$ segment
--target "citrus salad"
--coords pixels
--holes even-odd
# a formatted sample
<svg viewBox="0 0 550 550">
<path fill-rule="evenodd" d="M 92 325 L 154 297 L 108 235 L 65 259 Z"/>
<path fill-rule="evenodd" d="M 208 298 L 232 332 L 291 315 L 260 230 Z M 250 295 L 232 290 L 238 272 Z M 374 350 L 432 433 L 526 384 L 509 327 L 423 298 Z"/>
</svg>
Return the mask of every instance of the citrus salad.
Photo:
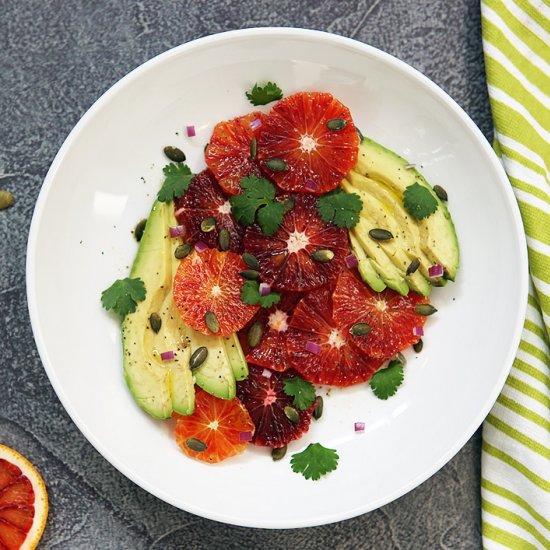
<svg viewBox="0 0 550 550">
<path fill-rule="evenodd" d="M 163 151 L 170 161 L 163 170 L 164 180 L 148 218 L 135 228 L 139 248 L 129 278 L 118 280 L 102 294 L 103 306 L 121 315 L 125 380 L 137 404 L 156 419 L 175 418 L 175 439 L 187 455 L 212 464 L 243 452 L 249 444 L 271 448 L 274 461 L 284 457 L 289 442 L 299 439 L 322 414 L 324 404 L 318 387 L 363 384 L 382 400 L 394 395 L 403 380 L 405 359 L 401 352 L 411 346 L 420 353 L 426 318 L 437 311 L 428 299 L 432 286 L 442 286 L 455 279 L 460 258 L 456 232 L 446 206 L 447 194 L 441 186 L 430 186 L 414 165 L 359 132 L 348 108 L 328 92 L 300 92 L 283 98 L 281 89 L 272 82 L 254 87 L 245 95 L 255 107 L 275 102 L 269 111 L 259 110 L 216 124 L 203 154 L 207 168 L 195 175 L 187 165 L 184 151 L 169 145 Z M 337 467 L 338 451 L 314 442 L 291 458 L 291 469 L 314 481 Z M 197 139 L 194 127 L 187 126 L 188 139 Z M 358 433 L 365 430 L 363 421 L 351 427 Z"/>
</svg>

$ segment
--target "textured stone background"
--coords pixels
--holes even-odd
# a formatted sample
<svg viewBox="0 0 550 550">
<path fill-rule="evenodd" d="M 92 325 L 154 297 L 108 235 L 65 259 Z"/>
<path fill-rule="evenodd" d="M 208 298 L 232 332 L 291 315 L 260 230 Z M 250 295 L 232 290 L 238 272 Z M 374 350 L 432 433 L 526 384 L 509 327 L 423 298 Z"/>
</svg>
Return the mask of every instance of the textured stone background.
<svg viewBox="0 0 550 550">
<path fill-rule="evenodd" d="M 25 294 L 25 251 L 28 228 L 41 183 L 54 156 L 74 124 L 98 97 L 127 72 L 162 51 L 195 38 L 227 30 L 257 26 L 294 26 L 330 31 L 371 44 L 398 56 L 426 74 L 457 100 L 489 138 L 492 128 L 484 78 L 478 0 L 264 0 L 260 2 L 237 0 L 183 1 L 163 0 L 2 0 L 0 14 L 0 173 L 14 173 L 12 178 L 0 180 L 0 188 L 8 188 L 16 195 L 16 206 L 0 213 L 0 441 L 25 453 L 40 469 L 49 488 L 51 511 L 42 546 L 49 549 L 70 549 L 281 548 L 449 548 L 480 548 L 480 439 L 479 432 L 447 466 L 416 490 L 375 512 L 333 525 L 308 529 L 280 531 L 256 530 L 223 525 L 185 513 L 154 498 L 121 475 L 90 446 L 64 411 L 48 381 L 35 347 L 28 318 Z"/>
</svg>

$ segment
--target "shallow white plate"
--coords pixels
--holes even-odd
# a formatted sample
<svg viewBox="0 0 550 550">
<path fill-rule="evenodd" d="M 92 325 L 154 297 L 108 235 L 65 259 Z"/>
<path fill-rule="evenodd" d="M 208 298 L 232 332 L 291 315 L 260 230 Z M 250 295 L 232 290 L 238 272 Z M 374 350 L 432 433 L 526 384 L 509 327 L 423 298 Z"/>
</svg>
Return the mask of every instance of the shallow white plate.
<svg viewBox="0 0 550 550">
<path fill-rule="evenodd" d="M 506 379 L 519 339 L 527 296 L 527 261 L 521 220 L 505 174 L 485 139 L 469 118 L 442 90 L 403 62 L 364 44 L 320 32 L 286 29 L 255 29 L 216 35 L 175 48 L 139 67 L 102 96 L 75 127 L 53 162 L 37 203 L 29 238 L 27 275 L 29 308 L 37 346 L 52 385 L 77 426 L 106 459 L 137 484 L 175 506 L 212 519 L 247 526 L 282 528 L 316 525 L 341 520 L 375 509 L 413 489 L 444 465 L 469 439 L 489 411 Z M 184 457 L 171 436 L 171 423 L 152 420 L 134 404 L 122 377 L 119 324 L 100 307 L 100 293 L 117 278 L 126 277 L 137 247 L 130 230 L 146 215 L 162 179 L 163 145 L 172 144 L 184 149 L 195 172 L 204 167 L 202 152 L 215 122 L 251 111 L 244 93 L 254 82 L 275 80 L 287 94 L 301 90 L 330 91 L 348 106 L 362 131 L 419 165 L 430 182 L 447 189 L 463 255 L 457 283 L 433 291 L 432 300 L 440 312 L 426 323 L 425 350 L 417 357 L 409 353 L 404 386 L 388 402 L 376 399 L 367 384 L 330 394 L 322 420 L 313 424 L 307 437 L 290 445 L 286 459 L 274 464 L 265 449 L 253 448 L 236 458 L 214 467 Z M 336 472 L 314 483 L 290 471 L 289 456 L 315 440 L 338 450 L 341 462 Z M 365 421 L 366 433 L 355 435 L 353 421 Z M 198 136 L 187 139 L 184 127 L 193 124 Z"/>
</svg>

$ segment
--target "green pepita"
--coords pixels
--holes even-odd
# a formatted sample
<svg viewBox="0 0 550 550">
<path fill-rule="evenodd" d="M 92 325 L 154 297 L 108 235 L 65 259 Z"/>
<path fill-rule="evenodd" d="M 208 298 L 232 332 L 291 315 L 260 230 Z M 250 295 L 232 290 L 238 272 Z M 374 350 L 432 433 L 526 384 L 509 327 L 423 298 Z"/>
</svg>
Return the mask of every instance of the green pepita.
<svg viewBox="0 0 550 550">
<path fill-rule="evenodd" d="M 231 237 L 229 232 L 227 228 L 222 228 L 219 233 L 218 238 L 219 243 L 220 247 L 223 251 L 225 251 L 229 250 L 231 242 Z"/>
<path fill-rule="evenodd" d="M 254 270 L 258 270 L 259 268 L 259 263 L 257 259 L 252 254 L 248 253 L 243 253 L 242 258 L 245 264 L 249 267 Z"/>
<path fill-rule="evenodd" d="M 219 332 L 220 328 L 220 325 L 218 320 L 216 316 L 213 312 L 209 311 L 205 314 L 205 323 L 209 331 L 215 334 Z"/>
<path fill-rule="evenodd" d="M 369 231 L 369 235 L 372 239 L 381 241 L 393 239 L 393 234 L 389 231 L 385 229 L 379 228 L 374 228 Z"/>
<path fill-rule="evenodd" d="M 196 349 L 193 353 L 190 358 L 189 367 L 190 365 L 191 370 L 195 370 L 203 364 L 206 359 L 208 355 L 208 349 L 204 346 L 203 346 Z"/>
<path fill-rule="evenodd" d="M 354 335 L 355 336 L 363 336 L 368 335 L 371 330 L 371 326 L 367 323 L 355 323 L 349 330 L 350 334 Z"/>
<path fill-rule="evenodd" d="M 150 326 L 153 331 L 154 332 L 158 334 L 160 330 L 162 323 L 162 321 L 160 317 L 157 313 L 152 313 L 149 318 L 149 322 Z"/>
<path fill-rule="evenodd" d="M 396 360 L 404 366 L 405 366 L 407 361 L 406 360 L 405 356 L 400 352 L 398 352 L 396 358 Z"/>
<path fill-rule="evenodd" d="M 420 339 L 413 345 L 413 348 L 416 353 L 420 353 L 422 351 L 423 347 L 423 341 L 424 340 Z"/>
<path fill-rule="evenodd" d="M 203 232 L 207 233 L 213 231 L 216 227 L 216 219 L 213 217 L 207 217 L 201 221 L 200 227 Z"/>
<path fill-rule="evenodd" d="M 415 314 L 416 313 L 422 316 L 429 316 L 437 312 L 436 308 L 430 304 L 420 304 L 414 307 Z"/>
<path fill-rule="evenodd" d="M 178 163 L 185 162 L 187 156 L 179 148 L 172 146 L 166 146 L 164 149 L 164 153 L 168 159 L 174 162 Z"/>
<path fill-rule="evenodd" d="M 240 271 L 240 275 L 249 280 L 255 280 L 260 276 L 259 272 L 255 270 L 249 269 L 250 270 L 245 270 L 241 272 Z"/>
<path fill-rule="evenodd" d="M 319 420 L 321 418 L 323 411 L 323 400 L 322 396 L 318 396 L 316 397 L 315 406 L 312 415 L 315 420 Z"/>
<path fill-rule="evenodd" d="M 448 195 L 445 189 L 438 185 L 435 185 L 434 187 L 433 185 L 433 189 L 438 198 L 443 201 L 448 201 Z"/>
<path fill-rule="evenodd" d="M 330 120 L 326 123 L 327 128 L 330 130 L 340 130 L 344 128 L 347 124 L 347 121 L 343 119 L 339 118 L 335 118 Z"/>
<path fill-rule="evenodd" d="M 271 454 L 273 461 L 277 461 L 283 459 L 286 454 L 287 450 L 287 446 L 285 444 L 285 446 L 277 448 L 273 448 Z"/>
<path fill-rule="evenodd" d="M 204 452 L 208 448 L 206 444 L 207 443 L 205 443 L 199 439 L 195 438 L 188 438 L 186 441 L 186 446 L 191 450 L 197 452 Z"/>
<path fill-rule="evenodd" d="M 362 133 L 358 127 L 356 125 L 355 129 L 359 137 L 361 143 L 363 141 L 364 137 Z"/>
<path fill-rule="evenodd" d="M 300 423 L 300 418 L 298 413 L 295 408 L 294 408 L 290 406 L 285 406 L 284 409 L 284 413 L 287 418 L 292 422 L 296 424 Z"/>
<path fill-rule="evenodd" d="M 287 199 L 283 201 L 283 210 L 284 214 L 288 213 L 289 212 L 294 208 L 295 202 L 291 199 Z"/>
<path fill-rule="evenodd" d="M 248 345 L 252 348 L 256 347 L 260 342 L 262 337 L 263 329 L 262 325 L 259 321 L 255 321 L 252 325 L 249 330 L 247 335 L 247 339 Z"/>
<path fill-rule="evenodd" d="M 192 249 L 191 245 L 187 243 L 180 245 L 175 249 L 174 254 L 177 259 L 182 259 L 188 256 Z"/>
<path fill-rule="evenodd" d="M 417 257 L 411 261 L 406 271 L 407 276 L 411 275 L 417 271 L 420 265 L 420 261 Z"/>
<path fill-rule="evenodd" d="M 258 139 L 254 138 L 251 140 L 250 147 L 250 155 L 252 159 L 256 159 L 257 153 L 257 140 Z"/>
<path fill-rule="evenodd" d="M 134 236 L 137 242 L 140 242 L 142 238 L 146 225 L 147 219 L 141 219 L 137 224 L 134 229 Z"/>
<path fill-rule="evenodd" d="M 332 250 L 326 249 L 321 249 L 317 250 L 311 254 L 312 259 L 318 262 L 322 263 L 326 263 L 331 261 L 334 257 L 334 253 Z"/>
<path fill-rule="evenodd" d="M 285 161 L 281 159 L 275 158 L 271 158 L 266 161 L 265 164 L 272 172 L 274 172 L 278 173 L 287 170 L 287 165 Z"/>
</svg>

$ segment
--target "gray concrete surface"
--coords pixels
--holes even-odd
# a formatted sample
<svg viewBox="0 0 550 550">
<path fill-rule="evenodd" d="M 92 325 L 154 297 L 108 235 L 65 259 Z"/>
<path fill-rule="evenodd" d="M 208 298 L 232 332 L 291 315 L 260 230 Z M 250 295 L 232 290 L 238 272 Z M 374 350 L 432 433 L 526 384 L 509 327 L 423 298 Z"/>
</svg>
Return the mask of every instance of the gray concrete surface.
<svg viewBox="0 0 550 550">
<path fill-rule="evenodd" d="M 97 98 L 124 74 L 158 53 L 198 37 L 227 30 L 257 26 L 291 26 L 320 29 L 355 38 L 392 53 L 425 73 L 461 104 L 489 139 L 492 127 L 484 79 L 478 0 L 284 0 L 259 2 L 239 0 L 183 1 L 165 0 L 2 0 L 0 7 L 0 173 L 15 173 L 14 177 L 0 181 L 0 188 L 9 188 L 17 198 L 14 208 L 0 212 L 0 441 L 25 453 L 44 474 L 51 501 L 51 513 L 41 547 L 49 549 L 99 549 L 298 548 L 303 549 L 480 548 L 480 437 L 478 432 L 449 464 L 416 490 L 375 512 L 333 525 L 299 530 L 268 531 L 226 526 L 188 514 L 158 500 L 122 476 L 91 447 L 62 408 L 45 374 L 33 340 L 25 296 L 25 251 L 29 224 L 40 187 L 52 159 L 74 124 Z"/>
</svg>

